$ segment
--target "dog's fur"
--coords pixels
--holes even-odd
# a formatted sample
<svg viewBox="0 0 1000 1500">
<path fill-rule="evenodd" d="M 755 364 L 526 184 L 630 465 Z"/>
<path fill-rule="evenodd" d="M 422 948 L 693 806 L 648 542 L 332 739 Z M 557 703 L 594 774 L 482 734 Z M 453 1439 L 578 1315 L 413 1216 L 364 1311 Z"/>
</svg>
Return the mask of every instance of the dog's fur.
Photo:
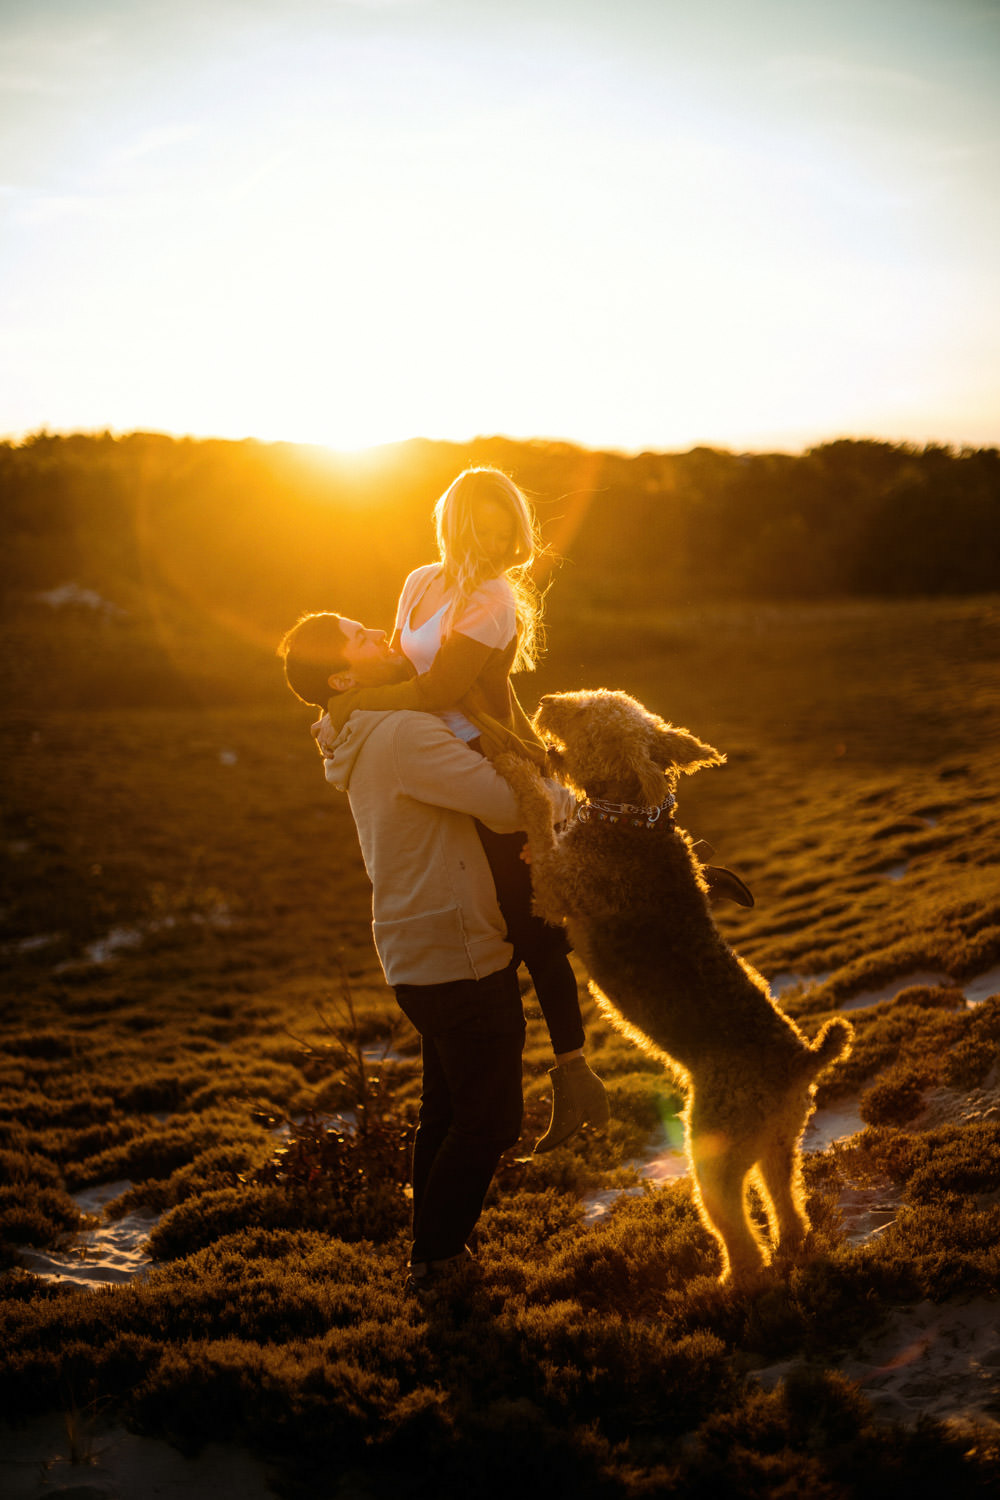
<svg viewBox="0 0 1000 1500">
<path fill-rule="evenodd" d="M 692 843 L 665 808 L 654 827 L 575 818 L 559 836 L 537 771 L 525 761 L 506 756 L 496 764 L 515 790 L 527 820 L 536 910 L 551 923 L 566 922 L 572 942 L 591 974 L 591 989 L 603 1013 L 637 1045 L 664 1061 L 686 1089 L 686 1144 L 700 1213 L 723 1250 L 724 1280 L 750 1277 L 766 1264 L 769 1252 L 746 1214 L 745 1189 L 754 1170 L 767 1207 L 773 1239 L 783 1252 L 800 1248 L 807 1233 L 799 1142 L 813 1106 L 815 1080 L 849 1046 L 854 1032 L 846 1020 L 830 1020 L 811 1044 L 771 998 L 766 981 L 727 945 L 714 924 Z M 673 792 L 679 775 L 722 762 L 725 757 L 684 730 L 668 725 L 625 694 L 602 689 L 544 697 L 533 722 L 548 744 L 554 773 L 580 796 L 656 808 Z"/>
</svg>

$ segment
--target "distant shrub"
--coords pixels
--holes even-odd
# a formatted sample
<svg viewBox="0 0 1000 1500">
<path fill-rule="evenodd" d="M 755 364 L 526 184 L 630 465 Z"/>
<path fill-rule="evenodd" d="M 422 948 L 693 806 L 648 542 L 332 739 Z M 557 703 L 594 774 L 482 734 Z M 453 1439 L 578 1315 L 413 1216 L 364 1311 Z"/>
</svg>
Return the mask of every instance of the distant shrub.
<svg viewBox="0 0 1000 1500">
<path fill-rule="evenodd" d="M 46 1157 L 34 1152 L 23 1150 L 0 1149 L 0 1183 L 14 1184 L 18 1183 L 52 1187 L 61 1185 L 61 1176 L 56 1166 Z"/>
<path fill-rule="evenodd" d="M 249 1439 L 278 1451 L 304 1446 L 316 1454 L 325 1452 L 332 1475 L 360 1460 L 399 1401 L 399 1382 L 319 1344 L 263 1345 L 231 1337 L 169 1349 L 134 1396 L 133 1407 L 138 1421 L 147 1429 L 168 1433 L 184 1450 L 195 1451 L 208 1441 Z"/>
<path fill-rule="evenodd" d="M 886 1127 L 872 1127 L 853 1141 L 837 1149 L 837 1157 L 850 1175 L 875 1180 L 886 1177 L 905 1186 L 908 1202 L 926 1204 L 963 1197 L 1000 1193 L 1000 1121 L 979 1120 L 957 1124 L 950 1124 L 917 1133 Z"/>
<path fill-rule="evenodd" d="M 957 1011 L 965 1013 L 965 997 L 958 986 L 940 985 L 942 986 L 911 986 L 900 991 L 889 1004 L 889 1009 L 904 1010 L 910 1007 L 927 1010 Z"/>
<path fill-rule="evenodd" d="M 57 1187 L 20 1183 L 0 1187 L 0 1242 L 12 1245 L 48 1246 L 79 1226 L 81 1216 L 79 1208 L 66 1193 Z"/>
<path fill-rule="evenodd" d="M 908 1198 L 915 1203 L 931 1203 L 943 1195 L 959 1194 L 968 1195 L 1000 1193 L 1000 1121 L 978 1121 L 962 1125 L 950 1125 L 920 1135 L 915 1153 L 915 1166 L 907 1182 Z"/>
<path fill-rule="evenodd" d="M 409 1220 L 409 1205 L 400 1179 L 371 1178 L 350 1161 L 354 1153 L 349 1149 L 341 1157 L 331 1148 L 334 1163 L 329 1181 L 301 1162 L 303 1176 L 293 1179 L 282 1176 L 280 1166 L 262 1169 L 262 1180 L 255 1180 L 256 1173 L 237 1186 L 214 1189 L 186 1199 L 167 1213 L 150 1235 L 150 1248 L 154 1259 L 172 1259 L 193 1252 L 228 1234 L 253 1226 L 271 1229 L 319 1228 L 348 1240 L 390 1238 Z"/>
<path fill-rule="evenodd" d="M 637 1456 L 650 1432 L 647 1423 L 637 1424 L 630 1444 L 612 1445 L 595 1425 L 584 1426 L 547 1413 L 534 1399 L 516 1390 L 455 1413 L 443 1392 L 416 1392 L 404 1405 L 421 1400 L 415 1421 L 406 1409 L 407 1423 L 385 1443 L 385 1456 L 394 1468 L 374 1477 L 374 1494 L 384 1500 L 406 1493 L 414 1500 L 438 1500 L 438 1496 L 474 1494 L 482 1500 L 505 1500 L 513 1494 L 571 1495 L 578 1500 L 623 1500 L 626 1495 L 644 1493 L 647 1475 L 636 1483 Z M 671 1494 L 673 1489 L 648 1489 L 647 1493 Z M 367 1482 L 373 1470 L 367 1465 L 363 1475 Z"/>
<path fill-rule="evenodd" d="M 21 1126 L 36 1129 L 62 1127 L 89 1128 L 97 1121 L 108 1118 L 116 1109 L 116 1100 L 106 1092 L 106 1082 L 100 1094 L 95 1093 L 87 1081 L 83 1080 L 72 1087 L 62 1086 L 58 1093 L 22 1090 L 8 1102 L 0 1100 L 0 1123 L 12 1118 Z"/>
<path fill-rule="evenodd" d="M 870 1420 L 871 1410 L 868 1402 L 855 1383 L 839 1373 L 801 1365 L 791 1370 L 783 1383 L 782 1392 L 791 1435 L 798 1444 L 814 1448 L 837 1446 L 853 1440 Z"/>
<path fill-rule="evenodd" d="M 133 1081 L 122 1086 L 117 1094 L 120 1108 L 134 1113 L 171 1112 L 198 1087 L 209 1081 L 211 1075 L 206 1071 L 187 1068 L 182 1070 L 175 1069 L 151 1070 Z"/>
<path fill-rule="evenodd" d="M 240 1185 L 210 1190 L 184 1201 L 165 1214 L 150 1235 L 150 1252 L 154 1260 L 168 1260 L 189 1255 L 230 1234 L 249 1228 L 299 1228 L 289 1195 L 280 1189 Z"/>
<path fill-rule="evenodd" d="M 78 1049 L 78 1039 L 71 1033 L 48 1030 L 14 1032 L 0 1040 L 0 1051 L 14 1057 L 47 1060 L 72 1057 Z"/>
<path fill-rule="evenodd" d="M 493 1268 L 510 1267 L 515 1273 L 522 1290 L 525 1284 L 525 1277 L 543 1251 L 554 1252 L 562 1243 L 571 1243 L 580 1233 L 583 1210 L 577 1198 L 552 1186 L 536 1190 L 506 1191 L 489 1201 L 477 1227 L 478 1241 L 483 1250 L 490 1249 Z"/>
<path fill-rule="evenodd" d="M 0 1404 L 8 1420 L 28 1416 L 40 1410 L 64 1410 L 68 1405 L 105 1407 L 124 1402 L 163 1356 L 158 1340 L 112 1328 L 103 1328 L 99 1339 L 67 1337 L 55 1347 L 36 1346 L 12 1349 L 0 1367 Z M 80 1293 L 69 1293 L 68 1301 L 80 1302 Z"/>
<path fill-rule="evenodd" d="M 897 1299 L 904 1300 L 913 1294 L 915 1284 L 903 1266 L 880 1266 L 876 1274 L 854 1255 L 839 1250 L 833 1254 L 811 1258 L 789 1270 L 746 1298 L 745 1323 L 733 1332 L 741 1347 L 774 1360 L 799 1350 L 818 1360 L 825 1352 L 870 1331 L 882 1318 L 885 1305 Z"/>
<path fill-rule="evenodd" d="M 622 1198 L 586 1233 L 572 1240 L 532 1277 L 532 1293 L 547 1300 L 572 1298 L 583 1307 L 636 1315 L 655 1315 L 667 1291 L 703 1274 L 718 1274 L 718 1247 L 702 1224 L 691 1201 L 689 1184 Z"/>
<path fill-rule="evenodd" d="M 217 1144 L 222 1132 L 230 1137 L 249 1136 L 259 1139 L 261 1133 L 227 1115 L 207 1113 L 173 1120 L 164 1124 L 148 1123 L 124 1140 L 80 1161 L 66 1164 L 67 1179 L 73 1184 L 98 1183 L 123 1178 L 144 1180 L 149 1178 L 166 1179 L 177 1169 L 190 1163 L 203 1151 Z"/>
<path fill-rule="evenodd" d="M 673 1119 L 683 1106 L 683 1097 L 666 1083 L 662 1069 L 655 1072 L 633 1072 L 623 1076 L 614 1076 L 608 1080 L 613 1117 L 616 1121 L 637 1126 L 646 1133 L 653 1131 L 667 1119 Z"/>
<path fill-rule="evenodd" d="M 704 1329 L 684 1336 L 626 1316 L 610 1315 L 595 1318 L 557 1303 L 530 1307 L 517 1319 L 521 1389 L 553 1422 L 595 1427 L 614 1443 L 650 1427 L 662 1438 L 675 1436 L 697 1425 L 718 1399 L 720 1390 L 733 1388 L 734 1382 L 723 1341 Z"/>
<path fill-rule="evenodd" d="M 239 1141 L 213 1147 L 201 1152 L 190 1162 L 174 1171 L 168 1178 L 148 1180 L 129 1189 L 107 1206 L 111 1217 L 118 1217 L 137 1209 L 161 1213 L 194 1195 L 211 1190 L 237 1185 L 241 1174 L 258 1165 L 271 1147 L 263 1139 L 259 1142 Z"/>
<path fill-rule="evenodd" d="M 108 1118 L 102 1118 L 103 1110 L 98 1111 L 95 1123 L 79 1128 L 62 1126 L 39 1132 L 36 1139 L 39 1149 L 46 1149 L 61 1165 L 72 1187 L 87 1179 L 79 1176 L 80 1166 L 89 1159 L 122 1145 L 147 1129 L 149 1122 L 135 1117 L 116 1115 L 112 1101 L 108 1101 Z"/>
<path fill-rule="evenodd" d="M 877 1125 L 902 1125 L 915 1118 L 922 1111 L 924 1092 L 933 1079 L 927 1068 L 910 1064 L 901 1064 L 894 1068 L 863 1093 L 859 1102 L 859 1111 L 865 1123 Z"/>
<path fill-rule="evenodd" d="M 873 1264 L 899 1262 L 907 1266 L 921 1297 L 940 1301 L 953 1296 L 994 1295 L 1000 1278 L 1000 1205 L 992 1204 L 979 1210 L 966 1199 L 938 1191 L 933 1202 L 905 1208 L 890 1226 L 864 1249 L 864 1258 Z"/>
<path fill-rule="evenodd" d="M 897 1081 L 880 1092 L 878 1083 L 869 1092 L 873 1099 L 870 1108 L 876 1111 L 883 1107 L 890 1112 L 884 1116 L 862 1112 L 862 1116 L 871 1123 L 904 1123 L 918 1112 L 904 1113 L 913 1099 L 913 1087 L 906 1080 L 921 1077 L 925 1088 L 936 1082 L 950 1049 L 965 1035 L 969 1017 L 959 993 L 947 988 L 916 987 L 901 993 L 893 1002 L 869 1011 L 854 1012 L 851 1017 L 856 1033 L 851 1055 L 841 1061 L 817 1091 L 820 1102 L 851 1092 L 878 1073 Z M 903 1113 L 893 1113 L 895 1096 Z"/>
<path fill-rule="evenodd" d="M 968 1434 L 923 1419 L 913 1428 L 876 1423 L 864 1395 L 839 1373 L 798 1367 L 771 1392 L 759 1391 L 749 1382 L 738 1406 L 710 1418 L 697 1434 L 677 1494 L 696 1500 L 765 1500 L 775 1497 L 811 1496 L 818 1500 L 903 1494 L 952 1494 L 966 1500 L 989 1496 L 995 1489 L 996 1448 L 989 1441 L 970 1444 Z"/>
<path fill-rule="evenodd" d="M 957 975 L 964 976 L 975 975 L 1000 960 L 1000 923 L 996 922 L 997 911 L 990 913 L 994 920 L 988 925 L 971 922 L 967 924 L 963 941 L 956 940 L 953 951 L 949 953 L 949 970 Z M 983 854 L 982 863 L 991 865 L 995 864 L 995 853 L 988 847 Z"/>
<path fill-rule="evenodd" d="M 996 1066 L 1000 1052 L 1000 998 L 994 997 L 982 1003 L 969 1017 L 967 1031 L 949 1051 L 944 1064 L 944 1079 L 951 1086 L 957 1088 L 971 1088 L 981 1084 Z"/>
</svg>

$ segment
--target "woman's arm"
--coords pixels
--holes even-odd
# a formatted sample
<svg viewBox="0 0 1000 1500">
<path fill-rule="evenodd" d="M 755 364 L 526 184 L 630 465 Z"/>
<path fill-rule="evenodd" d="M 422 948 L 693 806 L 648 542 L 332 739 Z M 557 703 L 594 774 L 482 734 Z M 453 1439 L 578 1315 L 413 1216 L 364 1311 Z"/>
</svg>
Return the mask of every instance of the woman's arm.
<svg viewBox="0 0 1000 1500">
<path fill-rule="evenodd" d="M 508 680 L 508 685 L 510 696 L 513 728 L 518 737 L 530 743 L 540 743 L 539 736 L 526 712 L 521 704 L 513 687 L 513 683 Z"/>
<path fill-rule="evenodd" d="M 329 709 L 330 721 L 339 729 L 354 709 L 375 710 L 408 709 L 436 713 L 456 706 L 478 679 L 494 649 L 456 631 L 443 642 L 428 672 L 405 682 L 352 689 L 331 699 Z"/>
</svg>

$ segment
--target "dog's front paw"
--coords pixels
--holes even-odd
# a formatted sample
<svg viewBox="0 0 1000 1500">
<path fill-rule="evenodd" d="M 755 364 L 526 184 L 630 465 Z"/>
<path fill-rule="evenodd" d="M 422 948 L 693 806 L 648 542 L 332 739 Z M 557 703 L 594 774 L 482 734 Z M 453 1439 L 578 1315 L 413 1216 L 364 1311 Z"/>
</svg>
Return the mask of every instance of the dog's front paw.
<svg viewBox="0 0 1000 1500">
<path fill-rule="evenodd" d="M 495 757 L 493 764 L 498 773 L 513 786 L 520 781 L 528 782 L 537 778 L 539 774 L 525 758 L 510 751 L 505 751 Z"/>
<path fill-rule="evenodd" d="M 549 800 L 541 777 L 537 769 L 528 761 L 522 757 L 506 751 L 495 760 L 494 765 L 498 773 L 507 781 L 523 808 L 549 806 Z"/>
</svg>

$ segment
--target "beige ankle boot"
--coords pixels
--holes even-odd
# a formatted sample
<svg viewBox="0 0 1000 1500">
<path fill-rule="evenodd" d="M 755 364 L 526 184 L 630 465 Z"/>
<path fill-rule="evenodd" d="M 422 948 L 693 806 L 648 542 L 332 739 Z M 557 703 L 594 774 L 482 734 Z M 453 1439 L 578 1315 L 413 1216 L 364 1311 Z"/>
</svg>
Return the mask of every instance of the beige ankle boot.
<svg viewBox="0 0 1000 1500">
<path fill-rule="evenodd" d="M 584 1058 L 580 1057 L 549 1069 L 553 1090 L 552 1116 L 547 1131 L 534 1147 L 536 1153 L 547 1152 L 562 1144 L 585 1122 L 600 1129 L 607 1126 L 610 1116 L 607 1094 L 604 1084 L 592 1071 Z"/>
</svg>

